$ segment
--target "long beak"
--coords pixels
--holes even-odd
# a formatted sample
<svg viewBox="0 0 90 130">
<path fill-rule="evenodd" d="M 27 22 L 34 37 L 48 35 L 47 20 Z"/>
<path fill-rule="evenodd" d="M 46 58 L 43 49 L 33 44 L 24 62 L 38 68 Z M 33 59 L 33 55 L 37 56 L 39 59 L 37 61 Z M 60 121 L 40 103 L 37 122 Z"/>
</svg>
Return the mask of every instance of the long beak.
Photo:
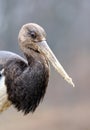
<svg viewBox="0 0 90 130">
<path fill-rule="evenodd" d="M 59 75 L 60 73 L 62 77 L 70 84 L 74 87 L 75 86 L 72 80 L 72 78 L 70 78 L 66 72 L 63 67 L 57 59 L 50 48 L 49 47 L 46 41 L 45 40 L 43 41 L 38 43 L 40 51 L 45 55 L 52 64 L 54 67 L 59 73 Z"/>
</svg>

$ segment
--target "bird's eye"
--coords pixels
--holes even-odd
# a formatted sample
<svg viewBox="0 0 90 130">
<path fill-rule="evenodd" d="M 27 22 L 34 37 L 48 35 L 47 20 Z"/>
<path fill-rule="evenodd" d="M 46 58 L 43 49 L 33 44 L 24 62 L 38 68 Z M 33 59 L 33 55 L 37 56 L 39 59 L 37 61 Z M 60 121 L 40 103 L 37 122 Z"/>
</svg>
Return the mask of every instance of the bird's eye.
<svg viewBox="0 0 90 130">
<path fill-rule="evenodd" d="M 36 37 L 36 33 L 34 31 L 30 31 L 29 33 L 31 37 L 31 38 L 35 39 Z"/>
</svg>

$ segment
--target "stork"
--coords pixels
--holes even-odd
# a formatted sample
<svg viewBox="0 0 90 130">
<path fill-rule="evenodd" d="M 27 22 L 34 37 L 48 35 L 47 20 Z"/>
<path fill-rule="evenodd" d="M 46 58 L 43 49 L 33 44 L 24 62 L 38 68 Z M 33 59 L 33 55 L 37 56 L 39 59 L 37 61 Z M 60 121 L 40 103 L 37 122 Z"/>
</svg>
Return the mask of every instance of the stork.
<svg viewBox="0 0 90 130">
<path fill-rule="evenodd" d="M 54 67 L 65 80 L 73 86 L 74 86 L 74 84 L 72 80 L 65 71 L 64 69 L 51 50 L 48 45 L 46 41 L 46 34 L 43 28 L 40 26 L 34 23 L 29 23 L 24 25 L 23 25 L 19 33 L 18 38 L 18 42 L 21 49 L 25 56 L 25 59 L 18 55 L 14 53 L 7 51 L 0 51 L 0 112 L 4 111 L 12 105 L 19 111 L 21 111 L 25 113 L 23 114 L 27 114 L 30 112 L 34 112 L 43 97 L 44 97 L 48 83 L 49 77 L 49 71 L 50 67 L 49 66 L 49 62 L 51 62 L 51 63 Z"/>
</svg>

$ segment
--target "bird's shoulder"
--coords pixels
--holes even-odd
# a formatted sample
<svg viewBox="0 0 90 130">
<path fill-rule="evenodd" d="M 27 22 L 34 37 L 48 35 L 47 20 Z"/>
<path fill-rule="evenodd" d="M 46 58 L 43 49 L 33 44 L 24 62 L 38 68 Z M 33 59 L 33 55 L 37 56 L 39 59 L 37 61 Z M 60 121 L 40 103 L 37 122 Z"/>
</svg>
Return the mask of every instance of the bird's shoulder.
<svg viewBox="0 0 90 130">
<path fill-rule="evenodd" d="M 27 65 L 27 61 L 25 59 L 18 55 L 14 53 L 7 51 L 0 51 L 0 72 L 4 71 L 2 72 L 4 72 L 5 76 L 9 76 L 8 73 L 9 75 L 10 73 L 10 77 L 16 76 L 20 74 L 23 68 L 24 69 Z M 1 77 L 3 74 L 3 73 L 2 73 Z"/>
<path fill-rule="evenodd" d="M 25 62 L 27 65 L 27 61 L 22 57 L 15 53 L 7 51 L 0 51 L 0 68 L 2 68 L 2 65 L 6 64 L 8 61 L 16 59 L 17 60 L 19 60 Z"/>
</svg>

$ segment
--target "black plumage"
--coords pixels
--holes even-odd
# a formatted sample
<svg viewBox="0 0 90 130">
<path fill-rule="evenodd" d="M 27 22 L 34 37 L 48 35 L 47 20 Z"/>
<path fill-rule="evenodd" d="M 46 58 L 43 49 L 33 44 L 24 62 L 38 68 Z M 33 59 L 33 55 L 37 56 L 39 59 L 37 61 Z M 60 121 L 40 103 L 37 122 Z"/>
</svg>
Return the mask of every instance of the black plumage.
<svg viewBox="0 0 90 130">
<path fill-rule="evenodd" d="M 21 110 L 27 113 L 31 111 L 33 112 L 36 108 L 38 105 L 40 101 L 43 97 L 45 93 L 48 81 L 49 75 L 48 67 L 45 66 L 44 63 L 39 62 L 34 60 L 34 58 L 29 65 L 29 66 L 22 61 L 18 59 L 14 59 L 9 61 L 8 61 L 6 65 L 5 64 L 5 69 L 4 74 L 6 78 L 5 83 L 7 86 L 8 99 L 13 103 L 18 110 Z"/>
</svg>

